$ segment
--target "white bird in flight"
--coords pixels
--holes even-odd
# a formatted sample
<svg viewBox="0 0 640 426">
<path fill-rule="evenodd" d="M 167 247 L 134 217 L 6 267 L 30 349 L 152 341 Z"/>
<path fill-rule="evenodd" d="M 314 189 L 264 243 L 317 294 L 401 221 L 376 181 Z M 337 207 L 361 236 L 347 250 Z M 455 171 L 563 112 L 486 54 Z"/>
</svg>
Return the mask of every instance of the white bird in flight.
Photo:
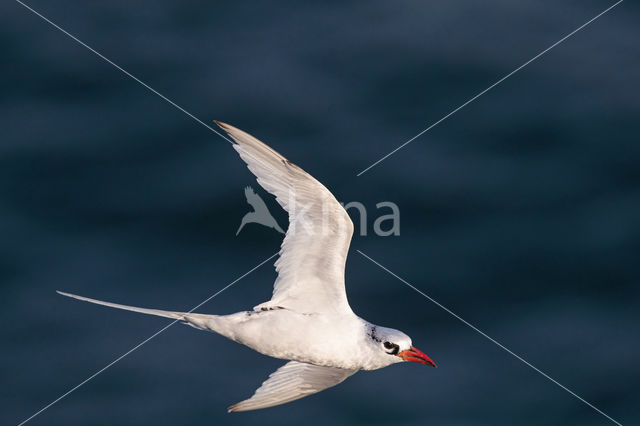
<svg viewBox="0 0 640 426">
<path fill-rule="evenodd" d="M 251 310 L 228 315 L 216 315 L 176 312 L 127 306 L 60 292 L 65 296 L 110 307 L 175 319 L 198 329 L 215 332 L 266 355 L 289 361 L 277 370 L 257 389 L 252 397 L 228 407 L 229 412 L 256 410 L 290 402 L 335 386 L 360 370 L 374 370 L 407 360 L 436 367 L 429 357 L 413 346 L 410 337 L 400 331 L 375 325 L 357 316 L 348 305 L 344 279 L 345 263 L 354 227 L 348 215 L 329 190 L 306 172 L 254 137 L 228 124 L 215 122 L 235 140 L 233 146 L 263 188 L 275 196 L 280 205 L 289 213 L 289 225 L 275 267 L 278 273 L 271 300 L 256 306 Z"/>
</svg>

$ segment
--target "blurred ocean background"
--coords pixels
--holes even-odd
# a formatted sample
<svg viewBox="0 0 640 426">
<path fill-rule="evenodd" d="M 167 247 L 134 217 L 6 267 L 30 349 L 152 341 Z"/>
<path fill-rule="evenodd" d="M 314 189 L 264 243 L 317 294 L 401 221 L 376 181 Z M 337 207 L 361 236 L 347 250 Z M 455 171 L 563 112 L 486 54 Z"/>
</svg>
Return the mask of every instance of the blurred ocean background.
<svg viewBox="0 0 640 426">
<path fill-rule="evenodd" d="M 370 321 L 403 330 L 440 366 L 436 369 L 405 364 L 353 376 L 340 386 L 294 403 L 257 412 L 226 414 L 226 407 L 249 396 L 283 361 L 267 358 L 219 336 L 175 325 L 29 422 L 34 425 L 368 424 L 417 425 L 605 425 L 611 422 L 355 252 L 362 250 L 623 424 L 638 424 L 640 396 L 640 296 L 640 5 L 625 2 L 362 176 L 357 173 L 612 4 L 604 1 L 323 2 L 92 2 L 31 0 L 32 7 L 204 121 L 224 120 L 262 139 L 320 180 L 343 202 L 359 201 L 369 208 L 369 236 L 355 236 L 347 266 L 347 291 L 354 311 Z M 60 297 L 56 289 L 137 306 L 186 311 L 279 250 L 280 233 L 250 224 L 236 238 L 235 231 L 248 210 L 242 188 L 253 185 L 283 226 L 287 218 L 274 199 L 263 191 L 229 144 L 21 6 L 11 0 L 0 5 L 0 124 L 2 131 L 0 150 L 1 424 L 20 422 L 164 326 L 167 320 L 103 308 Z M 275 274 L 271 261 L 202 307 L 199 312 L 223 314 L 248 309 L 269 298 Z M 394 201 L 401 209 L 401 236 L 377 238 L 371 230 L 380 201 Z"/>
</svg>

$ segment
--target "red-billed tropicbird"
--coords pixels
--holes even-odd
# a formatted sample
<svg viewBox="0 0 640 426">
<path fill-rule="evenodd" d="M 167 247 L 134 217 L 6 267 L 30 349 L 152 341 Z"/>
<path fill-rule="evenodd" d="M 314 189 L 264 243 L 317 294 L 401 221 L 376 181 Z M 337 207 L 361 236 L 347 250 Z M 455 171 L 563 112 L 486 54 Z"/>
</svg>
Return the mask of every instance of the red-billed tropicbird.
<svg viewBox="0 0 640 426">
<path fill-rule="evenodd" d="M 147 314 L 177 319 L 195 328 L 215 332 L 266 355 L 289 361 L 269 376 L 252 397 L 229 407 L 230 412 L 253 410 L 279 405 L 316 393 L 340 383 L 359 370 L 375 370 L 404 360 L 435 366 L 431 358 L 412 346 L 411 338 L 401 331 L 372 324 L 354 314 L 347 301 L 344 279 L 345 263 L 353 231 L 353 225 L 347 213 L 327 188 L 303 170 L 254 137 L 228 124 L 217 122 L 235 141 L 233 146 L 263 188 L 275 196 L 280 205 L 289 213 L 290 224 L 281 247 L 280 256 L 275 265 L 278 276 L 275 282 L 272 299 L 249 310 L 228 315 L 216 315 L 174 312 L 121 305 L 61 292 L 60 294 L 96 304 Z"/>
</svg>

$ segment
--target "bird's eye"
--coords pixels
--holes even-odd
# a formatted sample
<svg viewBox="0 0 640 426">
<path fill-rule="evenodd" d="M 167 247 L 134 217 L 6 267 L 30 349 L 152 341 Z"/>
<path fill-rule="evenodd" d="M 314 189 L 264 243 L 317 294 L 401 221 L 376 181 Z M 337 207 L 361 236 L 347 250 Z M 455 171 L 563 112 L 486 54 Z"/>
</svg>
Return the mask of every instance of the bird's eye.
<svg viewBox="0 0 640 426">
<path fill-rule="evenodd" d="M 393 355 L 397 355 L 399 351 L 399 346 L 396 344 L 386 341 L 383 344 L 384 348 L 388 350 L 387 353 Z"/>
</svg>

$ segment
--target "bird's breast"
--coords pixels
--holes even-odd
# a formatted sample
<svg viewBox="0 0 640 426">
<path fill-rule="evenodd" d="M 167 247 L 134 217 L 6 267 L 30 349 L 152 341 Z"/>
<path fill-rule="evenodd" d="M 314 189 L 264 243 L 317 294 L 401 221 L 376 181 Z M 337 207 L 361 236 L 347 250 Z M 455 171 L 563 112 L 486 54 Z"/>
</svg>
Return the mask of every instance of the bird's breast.
<svg viewBox="0 0 640 426">
<path fill-rule="evenodd" d="M 233 330 L 233 336 L 228 337 L 261 353 L 272 357 L 334 367 L 353 369 L 363 368 L 359 342 L 362 332 L 362 326 L 356 315 L 334 315 L 298 313 L 287 309 L 275 309 L 267 311 L 249 312 L 237 318 Z"/>
</svg>

